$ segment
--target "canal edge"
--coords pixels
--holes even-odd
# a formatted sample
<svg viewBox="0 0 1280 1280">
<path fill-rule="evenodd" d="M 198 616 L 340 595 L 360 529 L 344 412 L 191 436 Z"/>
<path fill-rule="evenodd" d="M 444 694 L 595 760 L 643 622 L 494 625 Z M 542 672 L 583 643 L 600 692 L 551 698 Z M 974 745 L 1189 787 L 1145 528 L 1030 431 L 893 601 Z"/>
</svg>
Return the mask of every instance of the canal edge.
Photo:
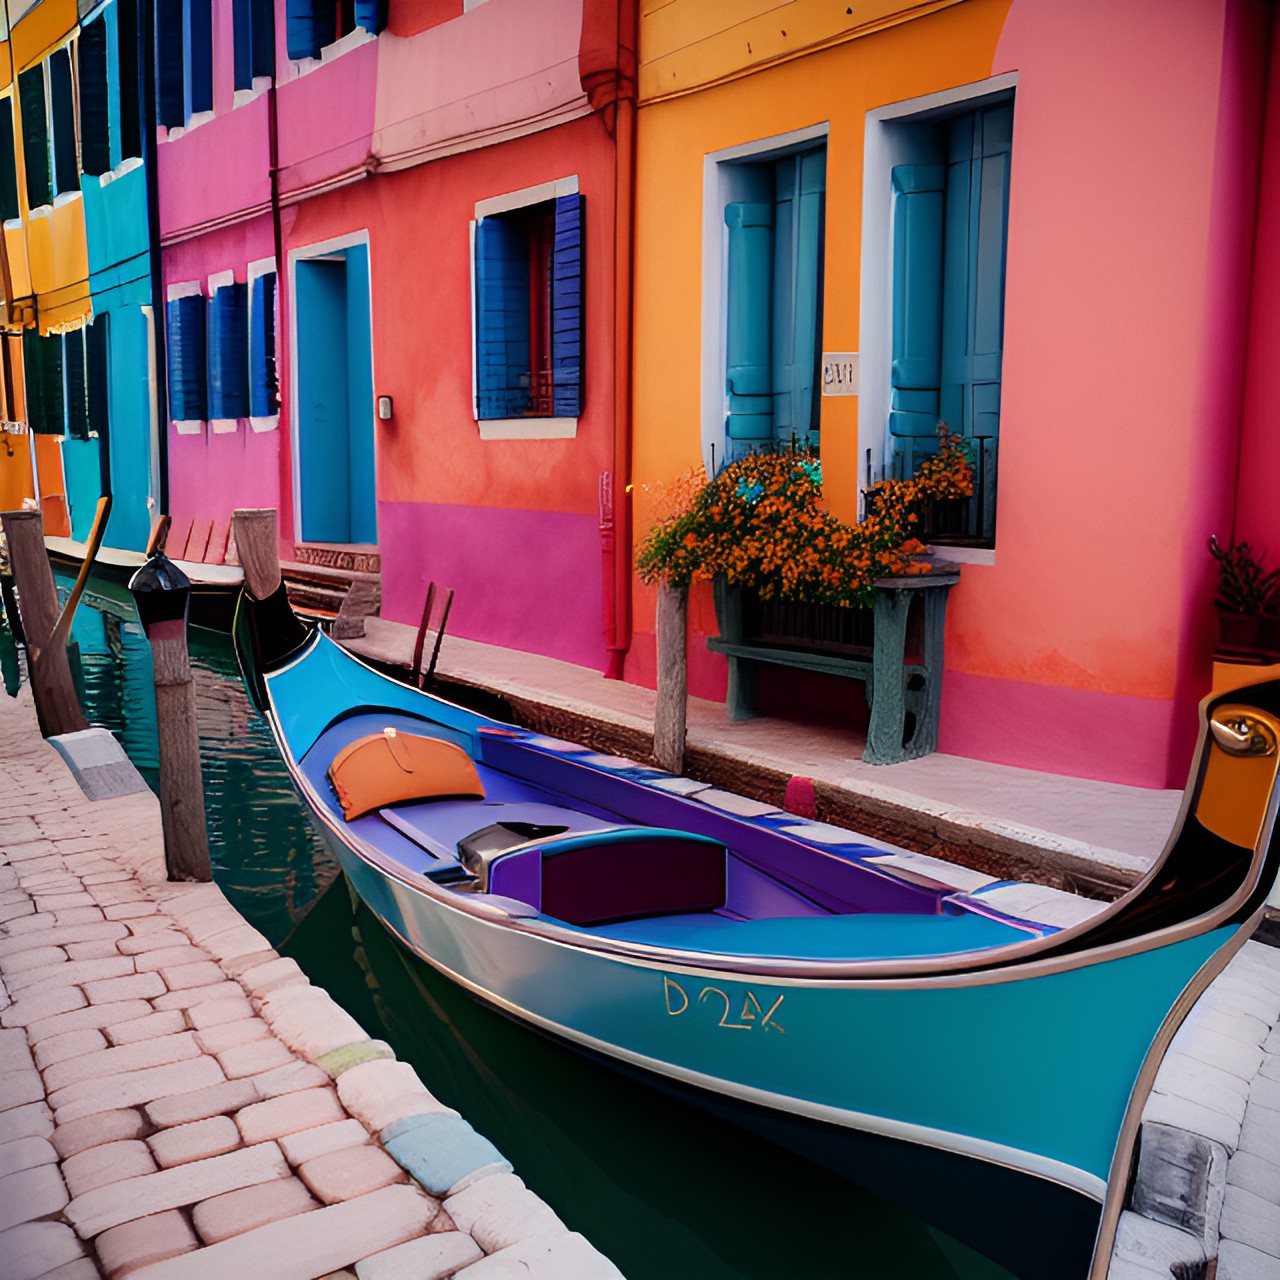
<svg viewBox="0 0 1280 1280">
<path fill-rule="evenodd" d="M 273 1254 L 309 1272 L 381 1280 L 423 1273 L 488 1280 L 509 1276 L 619 1277 L 618 1270 L 526 1187 L 493 1145 L 431 1094 L 421 1079 L 247 923 L 215 884 L 170 884 L 164 877 L 158 806 L 104 730 L 92 730 L 68 751 L 41 741 L 27 690 L 0 714 L 0 745 L 11 785 L 0 801 L 0 1172 L 7 1193 L 0 1214 L 0 1269 L 13 1280 L 127 1275 L 138 1280 L 185 1280 L 260 1268 Z"/>
</svg>

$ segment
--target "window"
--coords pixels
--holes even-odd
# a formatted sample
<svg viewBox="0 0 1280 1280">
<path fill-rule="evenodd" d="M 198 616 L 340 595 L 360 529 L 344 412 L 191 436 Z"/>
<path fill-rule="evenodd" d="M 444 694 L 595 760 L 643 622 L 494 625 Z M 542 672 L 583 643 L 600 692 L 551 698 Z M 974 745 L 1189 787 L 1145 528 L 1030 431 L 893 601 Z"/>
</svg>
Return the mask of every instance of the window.
<svg viewBox="0 0 1280 1280">
<path fill-rule="evenodd" d="M 205 300 L 200 293 L 189 293 L 183 296 L 170 297 L 167 306 L 169 418 L 176 423 L 204 421 L 207 417 L 206 374 Z"/>
<path fill-rule="evenodd" d="M 100 313 L 84 331 L 85 341 L 88 435 L 95 437 L 105 440 L 108 434 L 109 402 L 109 362 L 108 313 Z"/>
<path fill-rule="evenodd" d="M 968 440 L 978 486 L 962 528 L 946 533 L 928 529 L 935 542 L 945 539 L 991 546 L 994 538 L 995 470 L 999 431 L 1006 253 L 1013 104 L 1007 99 L 936 120 L 908 125 L 911 145 L 919 159 L 892 167 L 892 342 L 888 428 L 893 473 L 910 476 L 922 457 L 936 450 L 939 421 Z"/>
<path fill-rule="evenodd" d="M 28 429 L 37 434 L 64 435 L 66 431 L 63 372 L 63 335 L 41 336 L 33 330 L 23 334 L 23 359 Z"/>
<path fill-rule="evenodd" d="M 111 171 L 111 153 L 107 21 L 103 15 L 82 27 L 79 35 L 77 56 L 79 87 L 82 171 L 87 175 L 100 175 Z"/>
<path fill-rule="evenodd" d="M 375 35 L 386 25 L 386 0 L 286 0 L 286 29 L 288 58 L 295 60 L 319 57 L 321 50 L 359 28 Z"/>
<path fill-rule="evenodd" d="M 247 360 L 248 354 L 247 321 L 247 286 L 243 283 L 233 282 L 217 287 L 209 301 L 208 314 L 208 413 L 211 420 L 225 420 L 249 417 Z"/>
<path fill-rule="evenodd" d="M 254 77 L 274 76 L 275 40 L 273 5 L 270 0 L 233 0 L 234 68 L 234 88 L 239 89 L 252 89 Z"/>
<path fill-rule="evenodd" d="M 87 440 L 89 436 L 88 396 L 85 343 L 86 329 L 82 328 L 63 335 L 63 358 L 67 435 L 78 440 Z"/>
<path fill-rule="evenodd" d="M 55 194 L 61 194 L 79 190 L 79 166 L 75 108 L 69 48 L 62 48 L 51 53 L 48 59 L 49 92 L 52 116 L 53 172 Z"/>
<path fill-rule="evenodd" d="M 582 365 L 583 285 L 583 196 L 574 193 L 481 217 L 475 227 L 476 416 L 479 421 L 527 417 L 577 418 L 581 411 L 583 388 Z"/>
<path fill-rule="evenodd" d="M 826 149 L 821 146 L 749 161 L 725 162 L 722 189 L 731 194 L 724 207 L 727 247 L 724 393 L 726 405 L 724 456 L 733 457 L 774 444 L 817 444 L 821 388 L 818 375 L 821 346 Z"/>
<path fill-rule="evenodd" d="M 277 279 L 275 271 L 267 271 L 252 278 L 250 290 L 249 321 L 249 414 L 251 418 L 268 418 L 278 413 L 279 406 L 276 358 L 276 299 Z"/>
<path fill-rule="evenodd" d="M 182 127 L 196 114 L 213 110 L 212 77 L 212 0 L 155 0 L 157 122 L 169 128 Z M 122 85 L 126 70 L 122 60 Z M 122 101 L 129 94 L 122 92 Z"/>
<path fill-rule="evenodd" d="M 18 81 L 24 153 L 24 167 L 28 207 L 35 208 L 52 203 L 52 179 L 49 143 L 48 120 L 45 97 L 45 81 L 44 68 L 42 64 L 19 74 Z"/>
<path fill-rule="evenodd" d="M 11 97 L 0 98 L 0 219 L 6 220 L 18 218 L 20 211 L 19 207 L 13 112 L 13 102 Z"/>
<path fill-rule="evenodd" d="M 114 5 L 117 37 L 116 46 L 119 94 L 119 148 L 118 161 L 142 156 L 141 110 L 144 88 L 140 73 L 139 51 L 142 34 L 139 22 L 138 0 L 116 0 Z"/>
</svg>

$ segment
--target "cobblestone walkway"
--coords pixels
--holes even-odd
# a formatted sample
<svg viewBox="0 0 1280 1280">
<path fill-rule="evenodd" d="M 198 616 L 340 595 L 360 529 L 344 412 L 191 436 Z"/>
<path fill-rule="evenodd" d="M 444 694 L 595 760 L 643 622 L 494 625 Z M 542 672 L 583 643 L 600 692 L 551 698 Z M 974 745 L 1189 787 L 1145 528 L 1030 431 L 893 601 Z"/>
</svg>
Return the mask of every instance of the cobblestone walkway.
<svg viewBox="0 0 1280 1280">
<path fill-rule="evenodd" d="M 1280 1275 L 1280 948 L 1250 940 L 1211 985 L 1173 1039 L 1143 1114 L 1142 1154 L 1129 1210 L 1122 1215 L 1109 1280 L 1149 1280 L 1153 1277 L 1216 1275 L 1216 1280 L 1276 1280 Z"/>
<path fill-rule="evenodd" d="M 55 751 L 40 739 L 26 689 L 17 702 L 0 698 L 0 1275 L 6 1280 L 125 1280 L 311 1280 L 325 1276 L 380 1280 L 616 1279 L 621 1274 L 518 1179 L 495 1148 L 431 1095 L 417 1077 L 243 921 L 215 886 L 164 882 L 158 808 L 150 792 L 91 803 Z"/>
</svg>

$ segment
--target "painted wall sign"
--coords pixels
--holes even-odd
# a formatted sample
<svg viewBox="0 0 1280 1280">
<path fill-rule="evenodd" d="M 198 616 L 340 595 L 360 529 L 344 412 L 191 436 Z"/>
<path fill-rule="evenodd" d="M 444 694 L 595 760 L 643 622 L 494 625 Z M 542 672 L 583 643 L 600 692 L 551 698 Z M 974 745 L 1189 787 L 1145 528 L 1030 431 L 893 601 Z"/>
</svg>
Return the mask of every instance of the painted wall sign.
<svg viewBox="0 0 1280 1280">
<path fill-rule="evenodd" d="M 822 358 L 822 394 L 826 396 L 857 395 L 859 390 L 859 352 L 824 352 Z"/>
</svg>

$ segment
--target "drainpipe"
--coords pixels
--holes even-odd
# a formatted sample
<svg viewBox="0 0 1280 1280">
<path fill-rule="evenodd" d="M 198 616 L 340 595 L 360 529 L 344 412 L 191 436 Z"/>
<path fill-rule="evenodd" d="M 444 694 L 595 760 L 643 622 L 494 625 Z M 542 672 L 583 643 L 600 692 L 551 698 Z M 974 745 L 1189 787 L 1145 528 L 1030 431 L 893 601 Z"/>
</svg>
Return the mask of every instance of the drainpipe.
<svg viewBox="0 0 1280 1280">
<path fill-rule="evenodd" d="M 139 0 L 139 38 L 141 49 L 143 112 L 142 141 L 146 187 L 155 363 L 155 383 L 153 391 L 158 407 L 156 418 L 159 471 L 159 486 L 157 514 L 169 514 L 168 428 L 167 387 L 167 336 L 165 294 L 162 265 L 156 132 L 157 128 L 155 50 L 155 0 Z"/>
<path fill-rule="evenodd" d="M 614 141 L 615 167 L 614 210 L 613 422 L 613 470 L 601 477 L 600 508 L 604 624 L 607 653 L 605 678 L 621 679 L 631 642 L 632 534 L 631 470 L 632 456 L 632 347 L 634 264 L 637 0 L 620 0 L 612 18 L 616 22 L 612 69 L 607 77 L 584 76 L 584 84 Z M 601 93 L 605 79 L 613 82 Z"/>
</svg>

